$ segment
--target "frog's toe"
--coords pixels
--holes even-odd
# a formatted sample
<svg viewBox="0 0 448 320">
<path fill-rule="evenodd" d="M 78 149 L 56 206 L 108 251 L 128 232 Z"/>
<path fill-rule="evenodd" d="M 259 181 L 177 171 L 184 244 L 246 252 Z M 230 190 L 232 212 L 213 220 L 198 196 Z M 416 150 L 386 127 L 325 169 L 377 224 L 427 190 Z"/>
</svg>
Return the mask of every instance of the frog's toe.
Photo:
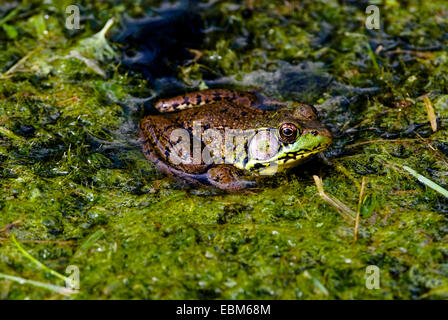
<svg viewBox="0 0 448 320">
<path fill-rule="evenodd" d="M 207 173 L 207 178 L 210 184 L 221 189 L 232 190 L 234 191 L 255 187 L 257 182 L 243 179 L 238 174 L 237 170 L 231 166 L 222 165 L 209 169 Z"/>
</svg>

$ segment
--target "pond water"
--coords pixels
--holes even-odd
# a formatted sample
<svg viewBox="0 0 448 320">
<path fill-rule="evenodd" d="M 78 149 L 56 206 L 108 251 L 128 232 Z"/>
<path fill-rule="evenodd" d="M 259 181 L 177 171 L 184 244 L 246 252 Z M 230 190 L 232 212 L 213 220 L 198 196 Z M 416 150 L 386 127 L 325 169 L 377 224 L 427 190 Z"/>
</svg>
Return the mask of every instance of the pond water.
<svg viewBox="0 0 448 320">
<path fill-rule="evenodd" d="M 263 1 L 81 1 L 74 7 L 66 0 L 0 2 L 0 297 L 4 299 L 400 299 L 448 298 L 448 201 L 445 193 L 448 186 L 448 3 L 444 1 Z M 138 123 L 145 115 L 153 113 L 156 100 L 207 88 L 255 90 L 276 100 L 312 103 L 335 138 L 332 146 L 303 165 L 263 181 L 258 188 L 235 194 L 189 186 L 162 173 L 143 156 L 138 138 Z M 65 291 L 64 276 L 69 276 L 79 271 L 79 291 Z M 369 288 L 369 265 L 380 269 L 379 288 Z M 320 192 L 320 178 L 325 195 Z"/>
</svg>

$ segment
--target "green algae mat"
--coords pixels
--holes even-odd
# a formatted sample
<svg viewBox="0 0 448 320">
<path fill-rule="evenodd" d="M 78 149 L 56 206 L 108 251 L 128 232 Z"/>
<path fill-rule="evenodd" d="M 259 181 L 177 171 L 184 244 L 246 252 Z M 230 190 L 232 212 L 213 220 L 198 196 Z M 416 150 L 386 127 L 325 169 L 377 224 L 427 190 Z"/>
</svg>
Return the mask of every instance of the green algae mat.
<svg viewBox="0 0 448 320">
<path fill-rule="evenodd" d="M 1 1 L 0 7 L 0 299 L 448 299 L 448 2 L 440 0 L 430 1 L 212 1 L 98 1 Z M 288 172 L 264 180 L 256 189 L 233 193 L 190 187 L 161 173 L 153 164 L 145 159 L 137 139 L 138 121 L 151 111 L 156 100 L 185 92 L 219 87 L 258 90 L 270 97 L 286 101 L 299 101 L 315 105 L 334 137 L 334 144 L 321 155 Z"/>
</svg>

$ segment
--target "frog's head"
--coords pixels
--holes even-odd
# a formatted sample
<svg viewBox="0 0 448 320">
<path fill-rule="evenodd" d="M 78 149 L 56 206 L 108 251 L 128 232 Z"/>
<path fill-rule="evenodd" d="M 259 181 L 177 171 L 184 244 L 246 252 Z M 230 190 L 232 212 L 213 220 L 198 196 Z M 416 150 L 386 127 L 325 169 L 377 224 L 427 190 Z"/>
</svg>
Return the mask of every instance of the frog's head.
<svg viewBox="0 0 448 320">
<path fill-rule="evenodd" d="M 274 174 L 278 171 L 295 166 L 311 156 L 324 150 L 330 146 L 333 140 L 332 132 L 317 120 L 317 110 L 312 106 L 296 103 L 293 104 L 294 108 L 286 108 L 278 110 L 270 119 L 266 120 L 265 128 L 258 129 L 248 144 L 248 156 L 244 168 L 253 172 L 258 172 L 262 174 Z"/>
</svg>

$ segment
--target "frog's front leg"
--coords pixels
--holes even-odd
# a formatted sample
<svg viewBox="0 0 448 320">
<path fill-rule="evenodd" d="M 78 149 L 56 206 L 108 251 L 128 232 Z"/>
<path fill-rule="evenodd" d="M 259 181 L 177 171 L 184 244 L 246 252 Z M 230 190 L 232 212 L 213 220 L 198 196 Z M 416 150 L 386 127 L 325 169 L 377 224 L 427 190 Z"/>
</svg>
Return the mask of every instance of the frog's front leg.
<svg viewBox="0 0 448 320">
<path fill-rule="evenodd" d="M 237 105 L 249 107 L 255 107 L 259 106 L 262 100 L 261 96 L 255 92 L 221 89 L 210 89 L 188 93 L 172 98 L 159 100 L 154 107 L 160 112 L 165 113 L 178 111 L 224 100 L 231 102 Z"/>
<path fill-rule="evenodd" d="M 245 180 L 238 174 L 238 170 L 234 167 L 230 165 L 219 165 L 209 169 L 206 174 L 207 179 L 210 184 L 220 189 L 224 189 L 234 191 L 253 187 L 257 186 L 255 181 Z"/>
</svg>

